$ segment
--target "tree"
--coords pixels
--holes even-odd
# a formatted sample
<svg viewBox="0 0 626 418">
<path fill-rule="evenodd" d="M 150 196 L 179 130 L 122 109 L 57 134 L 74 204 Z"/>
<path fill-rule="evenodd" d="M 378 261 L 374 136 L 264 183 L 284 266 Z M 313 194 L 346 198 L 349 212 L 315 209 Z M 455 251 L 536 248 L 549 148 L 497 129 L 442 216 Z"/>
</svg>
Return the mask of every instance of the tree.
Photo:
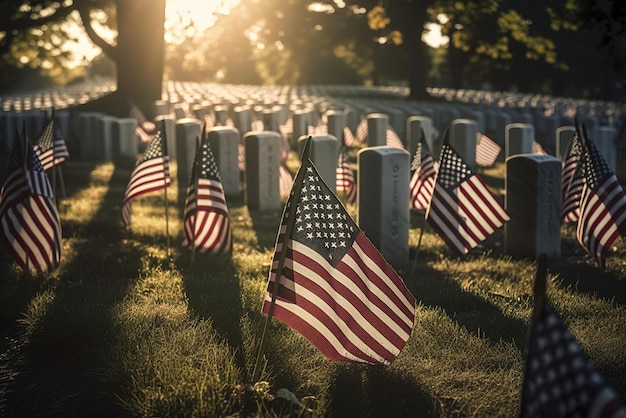
<svg viewBox="0 0 626 418">
<path fill-rule="evenodd" d="M 165 0 L 76 0 L 63 2 L 48 0 L 35 0 L 7 1 L 0 2 L 0 54 L 4 59 L 12 60 L 11 49 L 15 47 L 18 41 L 28 39 L 31 43 L 38 32 L 49 34 L 50 42 L 44 52 L 45 60 L 53 65 L 64 65 L 58 52 L 68 37 L 61 24 L 68 19 L 76 19 L 81 22 L 93 43 L 101 48 L 103 52 L 115 62 L 117 70 L 117 91 L 95 102 L 85 105 L 85 108 L 101 110 L 114 115 L 127 115 L 129 99 L 141 105 L 161 98 L 164 45 Z M 103 16 L 111 26 L 117 29 L 117 36 L 114 45 L 108 42 L 93 28 L 98 16 Z"/>
</svg>

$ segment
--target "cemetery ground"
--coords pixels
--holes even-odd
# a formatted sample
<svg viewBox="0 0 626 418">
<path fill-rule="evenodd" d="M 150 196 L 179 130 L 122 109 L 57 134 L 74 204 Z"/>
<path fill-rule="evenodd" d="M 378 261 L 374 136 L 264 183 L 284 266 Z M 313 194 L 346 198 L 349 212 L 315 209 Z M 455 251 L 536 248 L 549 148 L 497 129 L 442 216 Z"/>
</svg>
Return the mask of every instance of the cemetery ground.
<svg viewBox="0 0 626 418">
<path fill-rule="evenodd" d="M 250 382 L 265 318 L 260 312 L 281 214 L 250 213 L 241 198 L 228 200 L 234 243 L 232 256 L 209 257 L 182 249 L 182 202 L 178 200 L 176 181 L 167 192 L 170 253 L 168 257 L 164 197 L 162 190 L 134 201 L 131 227 L 124 230 L 119 211 L 134 162 L 92 163 L 71 160 L 62 167 L 67 196 L 57 199 L 63 228 L 63 258 L 60 266 L 52 273 L 33 276 L 20 271 L 3 248 L 0 259 L 0 416 L 237 416 L 245 400 L 239 386 Z M 425 225 L 423 212 L 412 212 L 410 242 L 415 270 L 401 274 L 417 301 L 415 323 L 410 339 L 398 358 L 388 367 L 327 361 L 308 341 L 276 320 L 272 321 L 261 380 L 269 382 L 269 396 L 286 387 L 301 401 L 303 407 L 294 409 L 294 416 L 372 417 L 457 416 L 509 417 L 518 415 L 523 378 L 524 358 L 533 303 L 532 290 L 536 264 L 533 260 L 516 260 L 504 255 L 502 229 L 462 259 L 453 258 L 443 241 Z M 562 258 L 550 262 L 546 294 L 587 354 L 624 399 L 626 392 L 626 245 L 620 237 L 604 271 L 597 268 L 576 242 L 573 225 L 562 226 Z M 478 172 L 501 198 L 504 190 L 504 165 L 502 161 Z M 250 404 L 260 409 L 258 415 L 270 416 L 278 402 L 267 399 Z M 297 156 L 290 157 L 290 169 L 297 170 Z M 420 250 L 416 251 L 422 227 Z M 346 207 L 355 216 L 355 207 Z"/>
</svg>

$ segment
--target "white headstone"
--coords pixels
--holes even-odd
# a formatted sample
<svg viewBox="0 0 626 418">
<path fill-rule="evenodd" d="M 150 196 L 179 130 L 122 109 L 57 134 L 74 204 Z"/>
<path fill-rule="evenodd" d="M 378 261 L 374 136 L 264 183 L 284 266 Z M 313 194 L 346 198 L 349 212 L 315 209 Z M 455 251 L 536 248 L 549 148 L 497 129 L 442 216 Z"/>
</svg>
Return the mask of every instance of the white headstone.
<svg viewBox="0 0 626 418">
<path fill-rule="evenodd" d="M 359 151 L 357 155 L 358 173 L 357 185 L 358 206 L 357 221 L 359 226 L 390 264 L 397 270 L 401 271 L 407 268 L 409 260 L 409 248 L 408 244 L 409 228 L 409 187 L 410 157 L 407 151 L 391 147 L 382 146 L 365 148 Z"/>
<path fill-rule="evenodd" d="M 556 150 L 557 152 L 556 157 L 562 160 L 567 150 L 567 147 L 576 132 L 575 126 L 563 126 L 556 129 Z"/>
<path fill-rule="evenodd" d="M 407 149 L 412 157 L 415 153 L 418 145 L 422 137 L 422 130 L 425 136 L 425 140 L 432 153 L 434 150 L 434 142 L 432 136 L 432 132 L 433 122 L 431 118 L 426 116 L 411 116 L 406 120 L 407 143 Z"/>
<path fill-rule="evenodd" d="M 380 146 L 386 146 L 387 141 L 386 138 L 386 133 L 388 126 L 388 115 L 381 113 L 371 113 L 366 116 L 367 126 L 367 144 L 369 147 Z"/>
<path fill-rule="evenodd" d="M 282 205 L 279 186 L 279 173 L 281 149 L 281 138 L 277 132 L 265 131 L 263 132 L 250 132 L 244 136 L 245 152 L 245 200 L 249 210 L 265 212 L 275 212 L 280 211 Z"/>
<path fill-rule="evenodd" d="M 532 146 L 534 139 L 534 128 L 531 124 L 517 123 L 507 124 L 505 131 L 505 158 L 508 157 L 519 154 L 528 154 L 532 153 Z"/>
<path fill-rule="evenodd" d="M 176 121 L 173 116 L 168 114 L 169 115 L 160 115 L 155 118 L 155 123 L 158 129 L 164 130 L 164 134 L 167 141 L 167 151 L 171 161 L 176 161 Z"/>
<path fill-rule="evenodd" d="M 331 135 L 313 135 L 311 138 L 311 145 L 309 157 L 317 169 L 320 175 L 331 191 L 336 192 L 336 179 L 337 159 L 340 146 L 337 138 Z M 301 155 L 308 136 L 301 136 L 298 145 L 298 154 Z"/>
<path fill-rule="evenodd" d="M 133 159 L 133 160 L 137 158 L 139 152 L 138 141 L 136 134 L 137 122 L 132 118 L 119 118 L 114 123 L 114 132 L 113 150 L 114 155 L 117 148 L 120 157 L 127 157 Z"/>
<path fill-rule="evenodd" d="M 339 150 L 343 144 L 343 137 L 344 129 L 346 125 L 346 115 L 344 111 L 336 110 L 331 110 L 326 113 L 327 117 L 328 134 L 334 137 L 337 141 L 341 142 L 338 144 L 337 153 Z"/>
<path fill-rule="evenodd" d="M 476 147 L 478 128 L 476 121 L 469 119 L 456 119 L 451 122 L 449 134 L 449 143 L 459 154 L 472 170 L 476 170 Z"/>
<path fill-rule="evenodd" d="M 241 141 L 239 132 L 237 129 L 229 127 L 213 127 L 207 134 L 208 140 L 217 165 L 225 195 L 230 196 L 239 196 L 241 192 L 240 172 L 238 162 L 238 153 L 239 145 Z"/>
<path fill-rule="evenodd" d="M 591 138 L 606 161 L 609 168 L 615 173 L 617 166 L 617 152 L 615 140 L 616 132 L 614 128 L 606 126 L 599 126 L 589 132 Z"/>
<path fill-rule="evenodd" d="M 176 121 L 176 148 L 177 176 L 179 190 L 185 190 L 189 184 L 193 162 L 195 157 L 196 149 L 201 134 L 202 124 L 198 119 L 192 118 L 183 118 Z"/>
<path fill-rule="evenodd" d="M 560 219 L 561 203 L 561 176 L 562 164 L 560 160 L 552 156 L 528 154 L 517 154 L 506 159 L 506 186 L 505 207 L 510 217 L 504 228 L 505 236 L 505 251 L 512 256 L 520 258 L 536 258 L 543 254 L 549 257 L 559 257 L 561 245 L 560 233 L 561 223 Z"/>
</svg>

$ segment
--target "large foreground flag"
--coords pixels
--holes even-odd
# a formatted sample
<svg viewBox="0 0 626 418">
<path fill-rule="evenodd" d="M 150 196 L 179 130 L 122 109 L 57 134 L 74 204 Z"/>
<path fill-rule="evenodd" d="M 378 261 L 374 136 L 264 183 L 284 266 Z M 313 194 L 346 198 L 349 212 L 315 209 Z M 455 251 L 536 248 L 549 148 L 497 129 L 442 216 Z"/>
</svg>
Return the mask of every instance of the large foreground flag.
<svg viewBox="0 0 626 418">
<path fill-rule="evenodd" d="M 581 194 L 580 207 L 580 214 L 577 227 L 577 238 L 579 242 L 596 261 L 600 267 L 604 267 L 606 258 L 613 242 L 626 231 L 626 195 L 618 180 L 592 141 L 587 140 L 585 144 L 586 150 L 583 154 L 582 160 L 584 177 L 584 182 Z"/>
<path fill-rule="evenodd" d="M 531 328 L 524 380 L 521 413 L 521 418 L 542 417 L 573 417 L 614 418 L 626 416 L 626 407 L 613 388 L 609 385 L 583 351 L 558 315 L 549 304 L 545 303 L 538 318 L 534 321 Z"/>
<path fill-rule="evenodd" d="M 8 165 L 8 174 L 0 194 L 0 222 L 2 237 L 6 247 L 23 270 L 38 272 L 52 270 L 56 268 L 60 261 L 61 255 L 61 226 L 51 186 L 45 171 L 28 140 L 17 137 L 14 142 Z"/>
<path fill-rule="evenodd" d="M 409 186 L 409 191 L 410 209 L 415 210 L 422 210 L 427 209 L 431 198 L 435 183 L 436 171 L 432 156 L 427 144 L 423 139 L 424 135 L 422 133 L 422 138 L 418 144 L 416 150 L 412 163 L 411 169 L 412 173 Z"/>
<path fill-rule="evenodd" d="M 577 222 L 579 218 L 579 210 L 580 200 L 584 183 L 584 177 L 582 171 L 582 158 L 584 147 L 582 139 L 579 133 L 575 133 L 569 143 L 566 152 L 563 157 L 562 166 L 562 196 L 561 219 L 566 222 Z"/>
<path fill-rule="evenodd" d="M 217 166 L 209 145 L 208 139 L 204 136 L 196 152 L 190 182 L 187 191 L 184 214 L 184 236 L 183 247 L 191 247 L 196 251 L 214 254 L 230 252 L 232 241 L 232 234 L 228 211 L 223 188 Z"/>
<path fill-rule="evenodd" d="M 345 194 L 348 203 L 354 203 L 356 199 L 357 194 L 355 177 L 350 165 L 348 155 L 343 149 L 339 154 L 338 159 L 338 165 L 336 169 L 336 190 Z"/>
<path fill-rule="evenodd" d="M 264 313 L 269 314 L 274 286 L 281 257 L 285 257 L 276 294 L 273 316 L 302 334 L 329 359 L 377 364 L 387 364 L 393 361 L 407 342 L 414 323 L 415 300 L 401 279 L 349 216 L 342 204 L 323 181 L 310 160 L 306 158 L 303 162 L 286 206 L 276 244 L 274 258 L 263 308 Z"/>
<path fill-rule="evenodd" d="M 442 238 L 457 256 L 462 256 L 489 236 L 497 229 L 510 219 L 506 211 L 487 187 L 479 176 L 475 174 L 454 149 L 445 141 L 442 149 L 439 168 L 431 201 L 426 213 L 426 219 L 431 226 Z"/>
<path fill-rule="evenodd" d="M 59 128 L 56 124 L 54 118 L 54 109 L 48 123 L 42 132 L 35 145 L 34 144 L 34 149 L 43 167 L 44 171 L 48 171 L 56 166 L 59 166 L 66 162 L 69 157 L 69 153 L 67 149 L 65 140 Z"/>
<path fill-rule="evenodd" d="M 152 138 L 147 147 L 142 158 L 137 164 L 131 174 L 129 182 L 126 189 L 124 200 L 122 206 L 122 218 L 125 225 L 129 225 L 131 218 L 131 201 L 141 195 L 165 188 L 171 186 L 171 180 L 169 170 L 169 158 L 167 154 L 167 144 L 160 129 Z"/>
</svg>

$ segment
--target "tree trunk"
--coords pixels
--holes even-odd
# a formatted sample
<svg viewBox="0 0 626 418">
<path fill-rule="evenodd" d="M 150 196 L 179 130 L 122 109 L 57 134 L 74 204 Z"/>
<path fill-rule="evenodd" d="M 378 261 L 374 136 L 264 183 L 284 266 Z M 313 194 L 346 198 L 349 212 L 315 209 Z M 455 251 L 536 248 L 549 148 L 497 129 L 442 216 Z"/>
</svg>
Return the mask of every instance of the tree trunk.
<svg viewBox="0 0 626 418">
<path fill-rule="evenodd" d="M 400 29 L 403 34 L 403 42 L 407 51 L 408 69 L 408 82 L 410 90 L 409 99 L 414 100 L 428 100 L 432 97 L 426 92 L 427 84 L 427 77 L 430 60 L 427 51 L 427 46 L 421 39 L 422 33 L 428 17 L 427 12 L 427 8 L 428 2 L 417 0 L 404 0 L 399 3 L 397 8 L 393 10 L 393 16 L 392 20 L 397 19 Z"/>
<path fill-rule="evenodd" d="M 164 36 L 165 0 L 117 0 L 118 24 L 117 55 L 117 91 L 121 96 L 133 101 L 142 107 L 146 106 L 161 98 L 162 90 L 162 78 L 164 62 Z"/>
</svg>

